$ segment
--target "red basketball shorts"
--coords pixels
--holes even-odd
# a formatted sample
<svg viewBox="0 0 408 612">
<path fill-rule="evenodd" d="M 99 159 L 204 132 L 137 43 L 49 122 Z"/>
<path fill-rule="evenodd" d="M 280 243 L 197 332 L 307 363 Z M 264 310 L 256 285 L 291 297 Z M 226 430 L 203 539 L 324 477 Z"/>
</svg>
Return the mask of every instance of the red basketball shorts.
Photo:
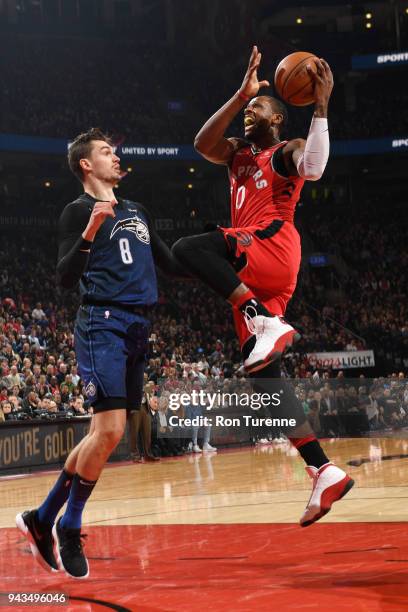
<svg viewBox="0 0 408 612">
<path fill-rule="evenodd" d="M 284 315 L 287 305 L 295 290 L 301 258 L 300 236 L 292 223 L 276 219 L 270 223 L 242 228 L 219 228 L 223 234 L 228 246 L 231 256 L 231 262 L 241 280 L 267 308 L 273 315 Z M 235 328 L 242 347 L 251 335 L 247 328 L 243 315 L 239 310 L 233 308 Z"/>
</svg>

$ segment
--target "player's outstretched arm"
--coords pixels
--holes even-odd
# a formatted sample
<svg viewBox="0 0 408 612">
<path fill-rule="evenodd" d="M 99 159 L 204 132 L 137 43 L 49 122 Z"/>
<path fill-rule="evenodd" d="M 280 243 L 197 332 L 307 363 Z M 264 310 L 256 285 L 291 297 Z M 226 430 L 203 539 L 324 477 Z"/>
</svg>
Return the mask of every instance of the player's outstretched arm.
<svg viewBox="0 0 408 612">
<path fill-rule="evenodd" d="M 289 164 L 295 173 L 307 180 L 317 180 L 321 178 L 325 169 L 329 156 L 330 145 L 327 116 L 328 112 L 328 104 L 333 87 L 333 76 L 330 67 L 324 59 L 316 60 L 317 72 L 315 73 L 308 68 L 309 74 L 313 77 L 315 84 L 314 88 L 315 106 L 314 113 L 308 135 L 307 140 L 297 139 L 290 141 L 285 147 L 283 152 L 284 156 L 289 156 Z"/>
<path fill-rule="evenodd" d="M 168 246 L 161 238 L 155 228 L 154 224 L 154 220 L 151 214 L 145 207 L 138 203 L 138 207 L 143 211 L 147 218 L 148 222 L 150 241 L 154 262 L 165 275 L 174 278 L 182 280 L 191 279 L 190 275 L 174 255 Z"/>
<path fill-rule="evenodd" d="M 85 206 L 81 206 L 77 203 L 72 203 L 66 206 L 60 217 L 58 225 L 58 243 L 57 282 L 64 288 L 69 289 L 74 287 L 87 267 L 91 245 L 97 232 L 107 216 L 115 217 L 113 207 L 117 202 L 97 202 L 92 210 Z"/>
<path fill-rule="evenodd" d="M 195 138 L 194 145 L 197 151 L 207 159 L 212 162 L 218 164 L 229 164 L 239 145 L 239 139 L 229 139 L 225 137 L 225 133 L 232 121 L 252 97 L 256 96 L 261 87 L 270 86 L 268 81 L 258 81 L 257 72 L 262 56 L 255 45 L 252 51 L 247 70 L 240 88 L 232 97 L 229 101 L 220 108 L 204 125 L 200 130 Z"/>
</svg>

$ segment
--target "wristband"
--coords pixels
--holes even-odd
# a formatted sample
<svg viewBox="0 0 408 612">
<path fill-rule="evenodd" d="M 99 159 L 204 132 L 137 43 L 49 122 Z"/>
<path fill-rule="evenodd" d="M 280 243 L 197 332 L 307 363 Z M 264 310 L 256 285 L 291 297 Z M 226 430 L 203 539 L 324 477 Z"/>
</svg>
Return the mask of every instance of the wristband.
<svg viewBox="0 0 408 612">
<path fill-rule="evenodd" d="M 242 99 L 243 101 L 248 102 L 250 99 L 250 97 L 246 95 L 242 92 L 239 89 L 238 91 L 238 97 Z"/>
<path fill-rule="evenodd" d="M 89 252 L 92 245 L 93 244 L 92 241 L 89 241 L 83 238 L 81 234 L 80 239 L 80 241 L 78 241 L 78 250 L 81 252 Z"/>
</svg>

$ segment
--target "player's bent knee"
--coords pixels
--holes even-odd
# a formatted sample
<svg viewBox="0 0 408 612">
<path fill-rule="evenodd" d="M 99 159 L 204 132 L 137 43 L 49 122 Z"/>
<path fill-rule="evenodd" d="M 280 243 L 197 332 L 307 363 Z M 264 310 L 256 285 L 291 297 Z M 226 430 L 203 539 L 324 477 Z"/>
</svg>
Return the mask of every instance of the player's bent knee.
<svg viewBox="0 0 408 612">
<path fill-rule="evenodd" d="M 123 429 L 109 429 L 107 430 L 101 431 L 97 433 L 98 443 L 103 447 L 107 449 L 111 449 L 115 448 L 121 439 L 123 435 Z"/>
</svg>

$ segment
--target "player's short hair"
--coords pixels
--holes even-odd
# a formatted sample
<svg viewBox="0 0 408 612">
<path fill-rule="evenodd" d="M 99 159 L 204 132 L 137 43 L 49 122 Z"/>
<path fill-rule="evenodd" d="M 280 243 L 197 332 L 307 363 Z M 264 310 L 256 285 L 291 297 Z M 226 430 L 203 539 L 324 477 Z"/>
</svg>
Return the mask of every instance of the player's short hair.
<svg viewBox="0 0 408 612">
<path fill-rule="evenodd" d="M 288 116 L 288 112 L 285 105 L 277 98 L 270 96 L 261 96 L 267 100 L 273 112 L 281 114 L 283 116 L 283 120 L 279 127 L 281 133 L 287 126 L 289 118 Z"/>
<path fill-rule="evenodd" d="M 84 177 L 80 164 L 80 160 L 90 156 L 92 148 L 92 141 L 101 140 L 106 142 L 110 145 L 112 145 L 111 138 L 99 128 L 91 128 L 86 132 L 82 133 L 76 137 L 69 147 L 68 154 L 68 162 L 70 169 L 77 178 L 83 183 Z"/>
</svg>

